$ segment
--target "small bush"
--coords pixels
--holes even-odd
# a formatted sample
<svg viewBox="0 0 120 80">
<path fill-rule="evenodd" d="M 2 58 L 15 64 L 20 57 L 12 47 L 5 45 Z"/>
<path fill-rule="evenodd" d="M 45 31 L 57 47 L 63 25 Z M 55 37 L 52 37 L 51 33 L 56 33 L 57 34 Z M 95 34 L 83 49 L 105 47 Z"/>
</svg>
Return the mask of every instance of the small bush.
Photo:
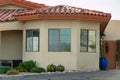
<svg viewBox="0 0 120 80">
<path fill-rule="evenodd" d="M 47 66 L 47 71 L 50 72 L 55 72 L 56 70 L 56 66 L 52 64 L 51 64 Z"/>
<path fill-rule="evenodd" d="M 60 66 L 59 64 L 56 68 L 56 70 L 62 72 L 66 69 L 65 68 L 64 66 L 60 64 Z"/>
<path fill-rule="evenodd" d="M 17 70 L 20 72 L 28 72 L 28 70 L 23 67 L 19 66 L 14 69 Z"/>
<path fill-rule="evenodd" d="M 0 74 L 4 74 L 5 73 L 9 70 L 10 70 L 10 67 L 6 66 L 0 66 Z"/>
<path fill-rule="evenodd" d="M 36 62 L 35 62 L 31 60 L 30 61 L 26 61 L 19 64 L 19 66 L 25 68 L 29 73 L 30 69 L 31 69 L 35 67 L 36 67 Z"/>
<path fill-rule="evenodd" d="M 6 74 L 8 75 L 12 75 L 19 74 L 19 71 L 15 70 L 8 70 Z"/>
<path fill-rule="evenodd" d="M 35 67 L 31 69 L 30 72 L 37 73 L 45 72 L 45 69 L 41 67 Z"/>
</svg>

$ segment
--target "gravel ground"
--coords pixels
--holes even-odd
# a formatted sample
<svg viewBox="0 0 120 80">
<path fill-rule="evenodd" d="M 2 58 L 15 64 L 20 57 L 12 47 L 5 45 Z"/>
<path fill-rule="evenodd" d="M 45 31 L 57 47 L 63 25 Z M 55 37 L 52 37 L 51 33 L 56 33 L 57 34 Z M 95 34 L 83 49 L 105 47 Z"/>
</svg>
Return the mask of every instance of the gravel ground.
<svg viewBox="0 0 120 80">
<path fill-rule="evenodd" d="M 77 72 L 63 73 L 54 73 L 40 74 L 36 74 L 26 73 L 22 73 L 18 75 L 13 75 L 15 76 L 11 75 L 13 76 L 0 76 L 0 80 L 120 80 L 120 70 L 113 70 L 111 71 L 104 71 L 90 72 Z"/>
</svg>

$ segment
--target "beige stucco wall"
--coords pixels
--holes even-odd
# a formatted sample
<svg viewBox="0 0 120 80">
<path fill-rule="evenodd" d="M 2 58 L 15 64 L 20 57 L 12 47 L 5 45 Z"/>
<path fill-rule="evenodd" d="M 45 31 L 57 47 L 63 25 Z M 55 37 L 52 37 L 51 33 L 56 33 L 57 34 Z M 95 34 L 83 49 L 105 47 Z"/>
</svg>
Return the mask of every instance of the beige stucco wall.
<svg viewBox="0 0 120 80">
<path fill-rule="evenodd" d="M 99 29 L 100 31 L 99 27 L 100 29 L 99 24 L 98 22 L 86 21 L 80 21 L 80 28 L 78 29 L 83 29 L 96 30 L 96 53 L 92 53 L 80 52 L 80 47 L 79 49 L 77 57 L 77 63 L 78 67 L 77 65 L 78 70 L 85 71 L 94 71 L 99 70 L 99 33 L 100 33 Z M 80 37 L 77 39 L 80 40 Z M 79 40 L 78 43 L 80 43 Z M 79 32 L 80 34 L 80 31 Z M 79 44 L 78 45 L 79 47 Z"/>
<path fill-rule="evenodd" d="M 25 9 L 25 8 L 20 6 L 14 5 L 3 5 L 5 6 L 0 6 L 0 9 Z"/>
<path fill-rule="evenodd" d="M 22 31 L 16 31 L 12 30 L 14 31 L 2 31 L 1 34 L 1 52 L 0 59 L 5 60 L 22 60 L 22 39 L 23 35 L 22 37 Z"/>
<path fill-rule="evenodd" d="M 23 39 L 21 31 L 23 30 L 23 25 L 22 27 L 23 23 L 24 22 L 13 21 L 9 21 L 11 22 L 1 22 L 0 25 L 0 59 L 9 59 L 7 60 L 11 59 L 9 60 L 18 59 L 16 60 L 22 59 L 22 37 Z M 15 30 L 22 30 L 19 32 L 13 30 Z"/>
<path fill-rule="evenodd" d="M 0 31 L 13 30 L 23 30 L 23 22 L 15 21 L 12 21 L 8 22 L 1 22 L 0 25 Z"/>
<path fill-rule="evenodd" d="M 105 31 L 105 35 L 106 35 L 104 39 L 107 40 L 120 40 L 120 20 L 111 20 L 107 26 L 106 30 Z"/>
<path fill-rule="evenodd" d="M 65 66 L 66 68 L 66 70 L 83 70 L 84 68 L 84 71 L 89 69 L 94 70 L 92 69 L 98 70 L 99 68 L 99 46 L 97 48 L 96 53 L 80 53 L 80 44 L 79 46 L 80 40 L 79 38 L 80 34 L 80 29 L 82 28 L 93 29 L 97 31 L 97 35 L 95 36 L 98 36 L 96 39 L 97 41 L 96 45 L 98 46 L 98 43 L 99 45 L 99 27 L 98 23 L 94 22 L 83 21 L 77 20 L 37 20 L 33 21 L 26 21 L 24 25 L 23 26 L 23 31 L 24 29 L 23 36 L 23 59 L 24 61 L 29 60 L 36 60 L 38 65 L 47 68 L 45 67 L 49 64 L 54 64 L 56 65 L 61 64 Z M 48 52 L 48 29 L 50 29 L 51 28 L 71 28 L 71 52 Z M 25 34 L 26 29 L 40 29 L 40 51 L 38 52 L 26 52 L 25 49 L 25 38 L 26 38 Z"/>
</svg>

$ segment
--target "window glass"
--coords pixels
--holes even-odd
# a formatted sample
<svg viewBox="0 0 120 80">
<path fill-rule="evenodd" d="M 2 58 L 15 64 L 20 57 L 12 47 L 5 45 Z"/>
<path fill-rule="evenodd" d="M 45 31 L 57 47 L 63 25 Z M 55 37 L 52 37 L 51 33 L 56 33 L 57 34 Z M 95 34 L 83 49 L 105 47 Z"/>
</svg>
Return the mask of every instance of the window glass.
<svg viewBox="0 0 120 80">
<path fill-rule="evenodd" d="M 83 29 L 81 30 L 80 43 L 80 51 L 83 52 L 96 52 L 96 31 L 94 30 L 87 30 Z"/>
<path fill-rule="evenodd" d="M 39 30 L 26 30 L 26 51 L 39 51 Z"/>
<path fill-rule="evenodd" d="M 71 49 L 71 29 L 49 29 L 48 33 L 49 37 L 48 36 L 49 39 L 48 44 L 49 42 L 48 46 L 48 50 L 53 52 L 57 52 L 70 51 Z"/>
</svg>

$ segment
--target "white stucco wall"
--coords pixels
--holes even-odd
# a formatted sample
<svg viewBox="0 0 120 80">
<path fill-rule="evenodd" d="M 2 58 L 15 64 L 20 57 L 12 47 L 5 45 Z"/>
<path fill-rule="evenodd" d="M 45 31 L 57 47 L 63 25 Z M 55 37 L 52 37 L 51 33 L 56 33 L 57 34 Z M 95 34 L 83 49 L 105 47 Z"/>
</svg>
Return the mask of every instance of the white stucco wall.
<svg viewBox="0 0 120 80">
<path fill-rule="evenodd" d="M 33 21 L 26 21 L 23 26 L 23 31 L 24 29 L 23 36 L 23 59 L 24 61 L 31 60 L 36 60 L 38 65 L 44 67 L 45 69 L 47 65 L 50 64 L 54 64 L 56 65 L 61 64 L 65 66 L 66 68 L 66 70 L 84 70 L 84 71 L 89 69 L 92 70 L 94 69 L 97 70 L 99 69 L 99 37 L 99 23 L 95 22 L 84 21 L 76 20 L 37 20 Z M 71 52 L 48 52 L 48 29 L 50 29 L 51 28 L 71 28 Z M 84 29 L 82 28 L 87 29 L 91 29 L 96 30 L 97 34 L 96 37 L 97 35 L 96 42 L 97 40 L 96 46 L 98 46 L 96 52 L 97 53 L 80 53 L 80 35 L 80 29 Z M 25 42 L 26 38 L 25 34 L 26 29 L 40 29 L 40 51 L 38 52 L 26 52 L 25 49 Z"/>
<path fill-rule="evenodd" d="M 108 24 L 106 29 L 105 30 L 105 35 L 106 35 L 104 39 L 107 40 L 111 40 L 115 41 L 116 40 L 120 40 L 120 20 L 111 20 Z"/>
</svg>

